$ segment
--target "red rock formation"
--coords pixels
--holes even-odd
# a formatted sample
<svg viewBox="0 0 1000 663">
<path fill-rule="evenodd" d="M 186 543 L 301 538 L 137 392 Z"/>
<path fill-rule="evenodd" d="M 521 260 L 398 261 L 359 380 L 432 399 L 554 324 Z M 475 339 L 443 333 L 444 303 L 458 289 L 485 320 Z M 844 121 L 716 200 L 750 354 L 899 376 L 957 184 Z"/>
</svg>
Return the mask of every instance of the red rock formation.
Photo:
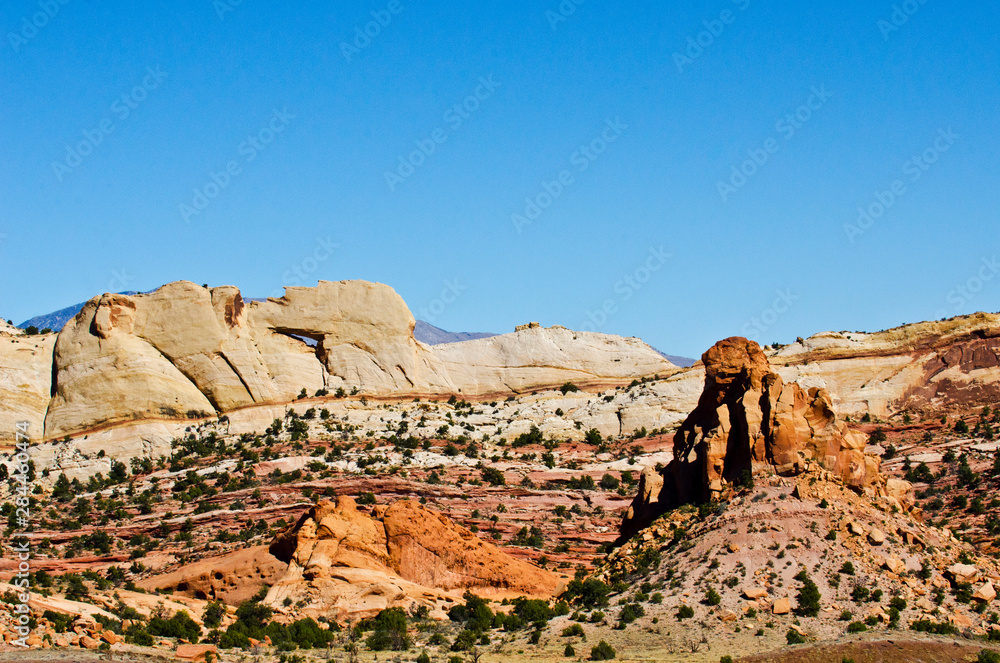
<svg viewBox="0 0 1000 663">
<path fill-rule="evenodd" d="M 558 576 L 511 556 L 448 519 L 410 501 L 399 501 L 371 516 L 359 510 L 353 499 L 342 495 L 335 504 L 324 500 L 302 516 L 298 522 L 276 536 L 269 551 L 280 560 L 289 564 L 286 572 L 270 591 L 266 602 L 278 606 L 287 598 L 303 605 L 302 614 L 323 615 L 342 621 L 375 615 L 381 609 L 418 603 L 438 608 L 455 599 L 466 588 L 485 594 L 498 593 L 552 596 L 560 586 Z"/>
<path fill-rule="evenodd" d="M 252 598 L 264 584 L 273 584 L 284 572 L 286 566 L 269 554 L 265 546 L 253 546 L 224 555 L 207 558 L 187 564 L 173 571 L 143 579 L 137 584 L 146 590 L 168 589 L 178 594 L 206 600 L 220 600 L 228 604 L 237 605 Z"/>
<path fill-rule="evenodd" d="M 778 374 L 773 372 L 758 344 L 741 337 L 732 337 L 719 342 L 702 356 L 706 374 L 704 389 L 697 406 L 675 434 L 674 459 L 660 475 L 648 469 L 641 478 L 638 495 L 623 520 L 622 533 L 627 537 L 636 532 L 665 510 L 684 503 L 724 498 L 730 488 L 758 469 L 769 468 L 781 475 L 797 475 L 814 464 L 842 478 L 846 484 L 859 490 L 883 483 L 877 457 L 865 457 L 865 435 L 849 430 L 833 411 L 831 398 L 825 389 L 812 388 L 807 391 L 794 382 L 785 384 Z"/>
</svg>

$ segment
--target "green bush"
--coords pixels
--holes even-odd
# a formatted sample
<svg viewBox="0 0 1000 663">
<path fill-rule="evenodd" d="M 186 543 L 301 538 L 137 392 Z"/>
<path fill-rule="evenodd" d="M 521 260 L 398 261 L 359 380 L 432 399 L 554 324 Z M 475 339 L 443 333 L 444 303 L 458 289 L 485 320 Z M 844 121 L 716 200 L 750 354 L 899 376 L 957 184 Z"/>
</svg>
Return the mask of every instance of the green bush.
<svg viewBox="0 0 1000 663">
<path fill-rule="evenodd" d="M 482 479 L 493 486 L 501 486 L 506 485 L 505 477 L 503 472 L 495 468 L 487 467 L 482 470 L 481 473 Z"/>
<path fill-rule="evenodd" d="M 820 603 L 821 595 L 817 586 L 809 577 L 805 570 L 801 570 L 794 578 L 803 584 L 797 596 L 797 605 L 796 612 L 799 616 L 814 617 L 818 616 L 821 607 Z"/>
<path fill-rule="evenodd" d="M 616 651 L 605 641 L 601 639 L 600 643 L 592 648 L 591 653 L 590 660 L 597 661 L 612 660 L 616 658 Z"/>
<path fill-rule="evenodd" d="M 466 604 L 459 604 L 452 607 L 448 612 L 449 619 L 455 622 L 464 623 L 467 628 L 476 631 L 488 630 L 493 624 L 495 616 L 485 600 L 468 591 L 462 596 Z"/>
<path fill-rule="evenodd" d="M 539 623 L 549 621 L 554 615 L 547 601 L 539 599 L 528 599 L 521 597 L 515 600 L 512 612 L 526 623 Z"/>
<path fill-rule="evenodd" d="M 694 611 L 692 607 L 685 605 L 679 606 L 676 616 L 679 622 L 680 621 L 694 616 Z"/>
<path fill-rule="evenodd" d="M 621 624 L 628 624 L 645 615 L 645 610 L 639 603 L 630 603 L 623 607 L 619 614 L 619 620 Z"/>
<path fill-rule="evenodd" d="M 407 634 L 407 615 L 402 608 L 383 609 L 369 624 L 375 631 L 366 641 L 368 648 L 374 651 L 403 651 L 409 648 L 410 640 Z"/>
<path fill-rule="evenodd" d="M 476 633 L 473 631 L 468 629 L 464 629 L 458 633 L 451 646 L 451 651 L 469 651 L 475 644 L 477 637 Z"/>
<path fill-rule="evenodd" d="M 608 602 L 608 595 L 611 589 L 607 584 L 595 578 L 589 578 L 585 580 L 573 579 L 568 585 L 562 597 L 576 605 L 590 609 L 607 606 Z"/>
<path fill-rule="evenodd" d="M 195 621 L 189 616 L 187 612 L 182 610 L 177 612 L 169 619 L 155 617 L 149 621 L 148 630 L 150 635 L 161 637 L 180 638 L 196 644 L 201 633 L 201 629 Z"/>
<path fill-rule="evenodd" d="M 576 655 L 575 649 L 573 648 L 572 644 L 567 644 L 565 648 L 563 653 L 564 657 L 572 657 Z"/>
<path fill-rule="evenodd" d="M 802 635 L 794 629 L 790 629 L 786 633 L 786 641 L 788 645 L 801 644 L 806 642 Z"/>
<path fill-rule="evenodd" d="M 982 649 L 979 653 L 977 659 L 977 663 L 1000 663 L 1000 654 L 992 650 Z"/>
<path fill-rule="evenodd" d="M 431 659 L 425 650 L 422 654 L 416 658 L 416 663 L 431 663 Z"/>
<path fill-rule="evenodd" d="M 867 631 L 868 629 L 865 623 L 858 621 L 854 621 L 849 624 L 847 630 L 848 633 L 857 633 Z"/>
<path fill-rule="evenodd" d="M 205 626 L 210 629 L 220 627 L 222 619 L 225 613 L 225 607 L 223 603 L 219 601 L 210 601 L 206 606 L 204 611 L 202 620 Z"/>
<path fill-rule="evenodd" d="M 909 629 L 920 632 L 924 632 L 942 635 L 953 635 L 958 633 L 958 629 L 952 624 L 945 622 L 935 622 L 924 619 L 912 623 Z"/>
</svg>

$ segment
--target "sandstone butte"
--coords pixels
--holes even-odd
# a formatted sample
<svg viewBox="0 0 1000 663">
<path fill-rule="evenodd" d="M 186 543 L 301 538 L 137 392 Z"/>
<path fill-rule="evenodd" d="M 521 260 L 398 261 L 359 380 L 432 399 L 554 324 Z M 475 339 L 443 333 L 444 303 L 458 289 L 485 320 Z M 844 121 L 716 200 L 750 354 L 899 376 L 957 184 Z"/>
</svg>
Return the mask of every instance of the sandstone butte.
<svg viewBox="0 0 1000 663">
<path fill-rule="evenodd" d="M 320 282 L 317 287 L 289 287 L 282 298 L 245 302 L 235 286 L 207 288 L 181 280 L 144 295 L 107 294 L 90 300 L 57 336 L 30 337 L 6 332 L 0 337 L 0 427 L 9 438 L 15 421 L 28 420 L 35 426 L 35 437 L 56 438 L 98 427 L 137 420 L 178 419 L 216 415 L 248 406 L 292 402 L 303 389 L 309 394 L 341 388 L 371 397 L 461 396 L 470 398 L 503 395 L 559 386 L 570 381 L 580 387 L 616 386 L 638 377 L 672 373 L 678 368 L 638 339 L 530 325 L 503 336 L 432 347 L 414 340 L 415 320 L 401 298 L 388 286 L 360 281 Z"/>
<path fill-rule="evenodd" d="M 719 341 L 702 356 L 705 373 L 704 388 L 697 405 L 674 435 L 673 459 L 664 469 L 646 468 L 640 478 L 637 495 L 624 516 L 621 528 L 623 540 L 631 537 L 667 510 L 683 504 L 727 499 L 734 487 L 750 479 L 757 470 L 769 470 L 782 476 L 796 476 L 813 467 L 820 468 L 853 489 L 894 498 L 904 510 L 914 504 L 910 484 L 897 480 L 890 482 L 881 474 L 879 456 L 865 454 L 866 436 L 852 430 L 835 414 L 829 392 L 816 386 L 806 390 L 794 382 L 785 382 L 775 371 L 757 343 L 738 336 Z"/>
<path fill-rule="evenodd" d="M 447 610 L 468 588 L 483 596 L 553 596 L 562 588 L 559 576 L 514 557 L 443 516 L 409 500 L 397 501 L 370 514 L 360 511 L 352 497 L 340 496 L 336 503 L 321 501 L 304 514 L 296 523 L 277 535 L 270 547 L 271 554 L 288 565 L 270 589 L 264 601 L 280 611 L 287 598 L 301 607 L 299 614 L 314 616 L 326 616 L 342 622 L 372 616 L 386 608 L 425 605 L 433 611 Z"/>
</svg>

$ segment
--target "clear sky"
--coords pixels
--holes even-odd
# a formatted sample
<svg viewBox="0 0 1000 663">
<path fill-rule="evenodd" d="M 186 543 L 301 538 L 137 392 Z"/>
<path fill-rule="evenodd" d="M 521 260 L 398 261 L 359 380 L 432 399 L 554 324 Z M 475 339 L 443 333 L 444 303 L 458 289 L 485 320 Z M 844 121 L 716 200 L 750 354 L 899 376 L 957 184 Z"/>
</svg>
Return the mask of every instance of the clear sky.
<svg viewBox="0 0 1000 663">
<path fill-rule="evenodd" d="M 906 322 L 1000 308 L 997 226 L 1000 203 L 1000 8 L 992 2 L 925 0 L 806 3 L 718 0 L 707 2 L 610 3 L 599 0 L 490 3 L 486 6 L 418 0 L 268 3 L 257 0 L 189 0 L 173 3 L 11 0 L 3 2 L 0 84 L 0 315 L 16 322 L 114 290 L 148 290 L 173 280 L 238 285 L 247 297 L 280 293 L 281 286 L 357 278 L 393 285 L 418 316 L 449 330 L 506 332 L 529 320 L 641 337 L 665 352 L 698 356 L 717 339 L 736 334 L 781 343 L 826 329 L 875 330 Z"/>
</svg>

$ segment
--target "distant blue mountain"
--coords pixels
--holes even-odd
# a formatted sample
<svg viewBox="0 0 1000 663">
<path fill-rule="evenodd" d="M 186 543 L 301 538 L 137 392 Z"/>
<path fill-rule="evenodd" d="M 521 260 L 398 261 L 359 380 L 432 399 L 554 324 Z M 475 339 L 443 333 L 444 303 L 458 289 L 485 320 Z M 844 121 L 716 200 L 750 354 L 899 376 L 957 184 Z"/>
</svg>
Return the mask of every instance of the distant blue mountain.
<svg viewBox="0 0 1000 663">
<path fill-rule="evenodd" d="M 492 337 L 498 335 L 493 333 L 461 332 L 452 332 L 444 330 L 421 320 L 417 320 L 414 329 L 414 335 L 417 340 L 430 345 L 434 345 L 486 338 Z"/>
<path fill-rule="evenodd" d="M 22 329 L 33 326 L 40 330 L 47 328 L 57 332 L 61 330 L 69 320 L 73 318 L 82 309 L 86 302 L 84 302 L 50 313 L 34 317 L 21 323 L 17 326 Z M 123 294 L 130 295 L 139 294 L 135 291 L 127 291 L 117 294 Z"/>
</svg>

